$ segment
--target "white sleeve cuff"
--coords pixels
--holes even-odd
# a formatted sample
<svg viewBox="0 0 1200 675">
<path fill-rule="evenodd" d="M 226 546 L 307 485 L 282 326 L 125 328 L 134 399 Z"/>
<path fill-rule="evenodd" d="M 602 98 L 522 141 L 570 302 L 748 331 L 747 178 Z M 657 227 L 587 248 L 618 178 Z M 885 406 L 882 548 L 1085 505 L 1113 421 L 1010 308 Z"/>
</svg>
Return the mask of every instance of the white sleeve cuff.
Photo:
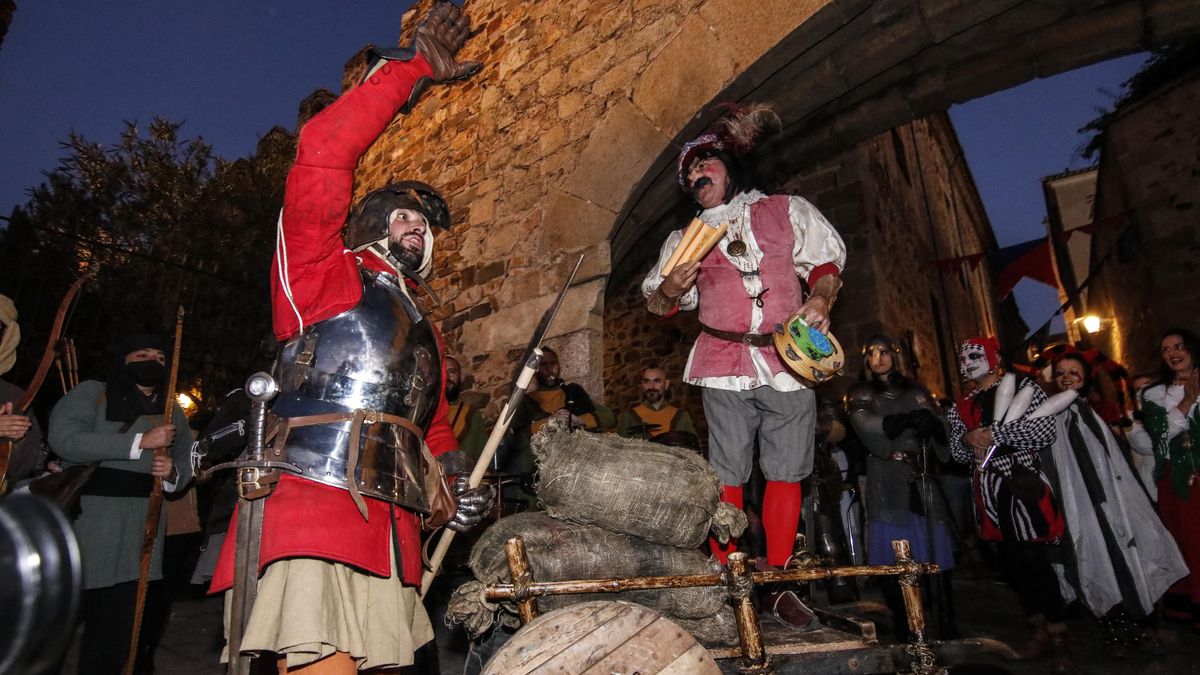
<svg viewBox="0 0 1200 675">
<path fill-rule="evenodd" d="M 163 479 L 162 485 L 165 492 L 172 493 L 176 492 L 177 486 L 177 482 L 174 482 Z"/>
<path fill-rule="evenodd" d="M 139 447 L 143 436 L 143 433 L 136 433 L 130 448 L 129 459 L 135 461 L 140 459 L 143 453 L 143 449 Z"/>
</svg>

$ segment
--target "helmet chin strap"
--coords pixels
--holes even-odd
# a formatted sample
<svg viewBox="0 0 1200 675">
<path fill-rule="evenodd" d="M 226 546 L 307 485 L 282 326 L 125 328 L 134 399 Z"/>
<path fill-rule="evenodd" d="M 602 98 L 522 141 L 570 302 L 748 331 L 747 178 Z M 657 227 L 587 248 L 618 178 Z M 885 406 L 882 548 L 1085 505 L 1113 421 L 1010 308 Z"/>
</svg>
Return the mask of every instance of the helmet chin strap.
<svg viewBox="0 0 1200 675">
<path fill-rule="evenodd" d="M 371 244 L 368 248 L 384 259 L 387 264 L 399 274 L 413 281 L 429 295 L 438 308 L 443 304 L 436 292 L 430 287 L 424 278 L 401 263 L 390 250 L 385 239 Z"/>
</svg>

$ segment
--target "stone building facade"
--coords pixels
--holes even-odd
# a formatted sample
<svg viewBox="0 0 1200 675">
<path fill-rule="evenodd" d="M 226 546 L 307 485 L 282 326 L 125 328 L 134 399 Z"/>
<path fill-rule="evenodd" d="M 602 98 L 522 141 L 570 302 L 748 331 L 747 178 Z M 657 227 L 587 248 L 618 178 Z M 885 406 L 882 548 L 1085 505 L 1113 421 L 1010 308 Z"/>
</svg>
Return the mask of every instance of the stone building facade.
<svg viewBox="0 0 1200 675">
<path fill-rule="evenodd" d="M 1181 0 L 1147 4 L 1128 0 L 1107 3 L 1073 0 L 1046 6 L 1002 0 L 879 3 L 866 0 L 770 0 L 751 4 L 730 0 L 632 0 L 620 3 L 477 0 L 468 5 L 478 28 L 462 57 L 484 61 L 484 70 L 469 81 L 433 90 L 410 116 L 398 118 L 362 160 L 356 179 L 360 195 L 400 177 L 426 180 L 445 192 L 454 215 L 454 229 L 439 240 L 435 287 L 447 304 L 436 311 L 451 350 L 463 356 L 472 403 L 504 396 L 519 353 L 578 255 L 587 257 L 550 338 L 563 360 L 564 375 L 605 400 L 605 299 L 610 275 L 626 279 L 635 253 L 662 240 L 664 217 L 676 198 L 671 166 L 680 143 L 713 122 L 718 100 L 773 102 L 783 119 L 785 155 L 812 166 L 889 129 L 946 109 L 954 102 L 1200 31 L 1200 18 Z M 432 1 L 420 0 L 405 18 L 406 28 Z M 347 85 L 362 73 L 361 57 L 347 67 Z M 798 167 L 781 167 L 778 176 L 797 175 Z"/>
<path fill-rule="evenodd" d="M 1136 372 L 1156 370 L 1160 362 L 1158 347 L 1162 331 L 1178 326 L 1200 332 L 1200 207 L 1200 120 L 1195 113 L 1200 105 L 1200 67 L 1192 60 L 1189 69 L 1141 97 L 1127 102 L 1114 111 L 1103 133 L 1095 211 L 1097 226 L 1092 241 L 1092 259 L 1100 265 L 1090 286 L 1086 309 L 1106 320 L 1100 332 L 1091 336 L 1092 343 Z"/>
<path fill-rule="evenodd" d="M 833 313 L 832 329 L 849 355 L 845 374 L 856 376 L 862 364 L 857 349 L 873 332 L 886 332 L 903 343 L 908 362 L 916 364 L 915 375 L 937 396 L 953 396 L 957 391 L 956 346 L 973 335 L 1002 333 L 1001 326 L 1020 326 L 1012 303 L 997 304 L 985 266 L 965 267 L 953 272 L 942 270 L 931 262 L 996 248 L 996 242 L 948 116 L 942 112 L 877 135 L 782 182 L 774 191 L 805 196 L 829 218 L 847 243 L 848 264 L 843 276 L 844 285 Z M 638 287 L 645 269 L 627 279 L 612 278 L 605 308 L 605 381 L 611 404 L 626 407 L 637 400 L 638 373 L 646 366 L 661 364 L 678 383 L 699 328 L 695 313 L 681 313 L 667 320 L 648 315 Z M 674 385 L 674 399 L 695 412 L 702 410 L 697 389 L 684 385 Z M 659 247 L 650 245 L 652 259 Z"/>
</svg>

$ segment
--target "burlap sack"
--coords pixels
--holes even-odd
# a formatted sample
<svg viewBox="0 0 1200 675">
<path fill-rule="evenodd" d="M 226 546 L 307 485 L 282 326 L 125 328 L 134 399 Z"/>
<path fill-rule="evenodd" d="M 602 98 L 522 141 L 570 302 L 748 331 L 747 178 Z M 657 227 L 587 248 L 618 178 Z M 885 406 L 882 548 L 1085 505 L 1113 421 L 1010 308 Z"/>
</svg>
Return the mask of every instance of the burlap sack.
<svg viewBox="0 0 1200 675">
<path fill-rule="evenodd" d="M 592 526 L 558 520 L 542 513 L 521 513 L 501 519 L 486 530 L 472 549 L 469 565 L 477 579 L 484 584 L 505 583 L 511 581 L 504 545 L 508 539 L 519 535 L 524 540 L 533 578 L 540 581 L 670 575 L 701 574 L 718 570 L 705 554 L 695 549 L 684 549 L 657 544 Z M 554 596 L 538 598 L 539 609 L 548 611 L 580 602 L 598 599 L 615 599 L 638 603 L 651 608 L 674 620 L 678 619 L 699 640 L 707 644 L 729 644 L 736 640 L 736 629 L 724 586 L 711 587 L 630 591 L 615 593 Z M 466 617 L 476 608 L 462 612 Z"/>
<path fill-rule="evenodd" d="M 549 425 L 532 438 L 532 448 L 538 460 L 538 497 L 547 513 L 557 518 L 578 523 L 593 524 L 608 530 L 632 535 L 651 542 L 684 548 L 695 548 L 704 542 L 711 527 L 720 541 L 738 536 L 745 527 L 745 517 L 741 511 L 720 501 L 720 480 L 704 458 L 691 450 L 606 434 L 596 434 L 580 431 L 571 432 Z"/>
</svg>

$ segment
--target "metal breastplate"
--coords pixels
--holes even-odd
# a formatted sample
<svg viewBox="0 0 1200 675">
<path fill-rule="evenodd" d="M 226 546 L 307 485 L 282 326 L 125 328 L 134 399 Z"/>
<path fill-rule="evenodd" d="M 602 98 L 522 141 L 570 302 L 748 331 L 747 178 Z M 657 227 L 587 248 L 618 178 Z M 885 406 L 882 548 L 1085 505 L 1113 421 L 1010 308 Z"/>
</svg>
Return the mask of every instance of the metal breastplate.
<svg viewBox="0 0 1200 675">
<path fill-rule="evenodd" d="M 284 419 L 331 413 L 378 412 L 405 418 L 424 431 L 431 421 L 441 389 L 438 341 L 431 322 L 393 277 L 362 270 L 364 295 L 356 307 L 312 326 L 283 344 L 274 369 L 282 392 L 270 412 Z M 369 414 L 360 431 L 360 446 L 355 476 L 361 493 L 428 514 L 430 501 L 424 487 L 425 463 L 421 450 L 422 439 L 401 425 L 372 420 Z M 351 421 L 295 427 L 288 432 L 285 445 L 287 460 L 301 469 L 303 478 L 346 489 Z"/>
</svg>

